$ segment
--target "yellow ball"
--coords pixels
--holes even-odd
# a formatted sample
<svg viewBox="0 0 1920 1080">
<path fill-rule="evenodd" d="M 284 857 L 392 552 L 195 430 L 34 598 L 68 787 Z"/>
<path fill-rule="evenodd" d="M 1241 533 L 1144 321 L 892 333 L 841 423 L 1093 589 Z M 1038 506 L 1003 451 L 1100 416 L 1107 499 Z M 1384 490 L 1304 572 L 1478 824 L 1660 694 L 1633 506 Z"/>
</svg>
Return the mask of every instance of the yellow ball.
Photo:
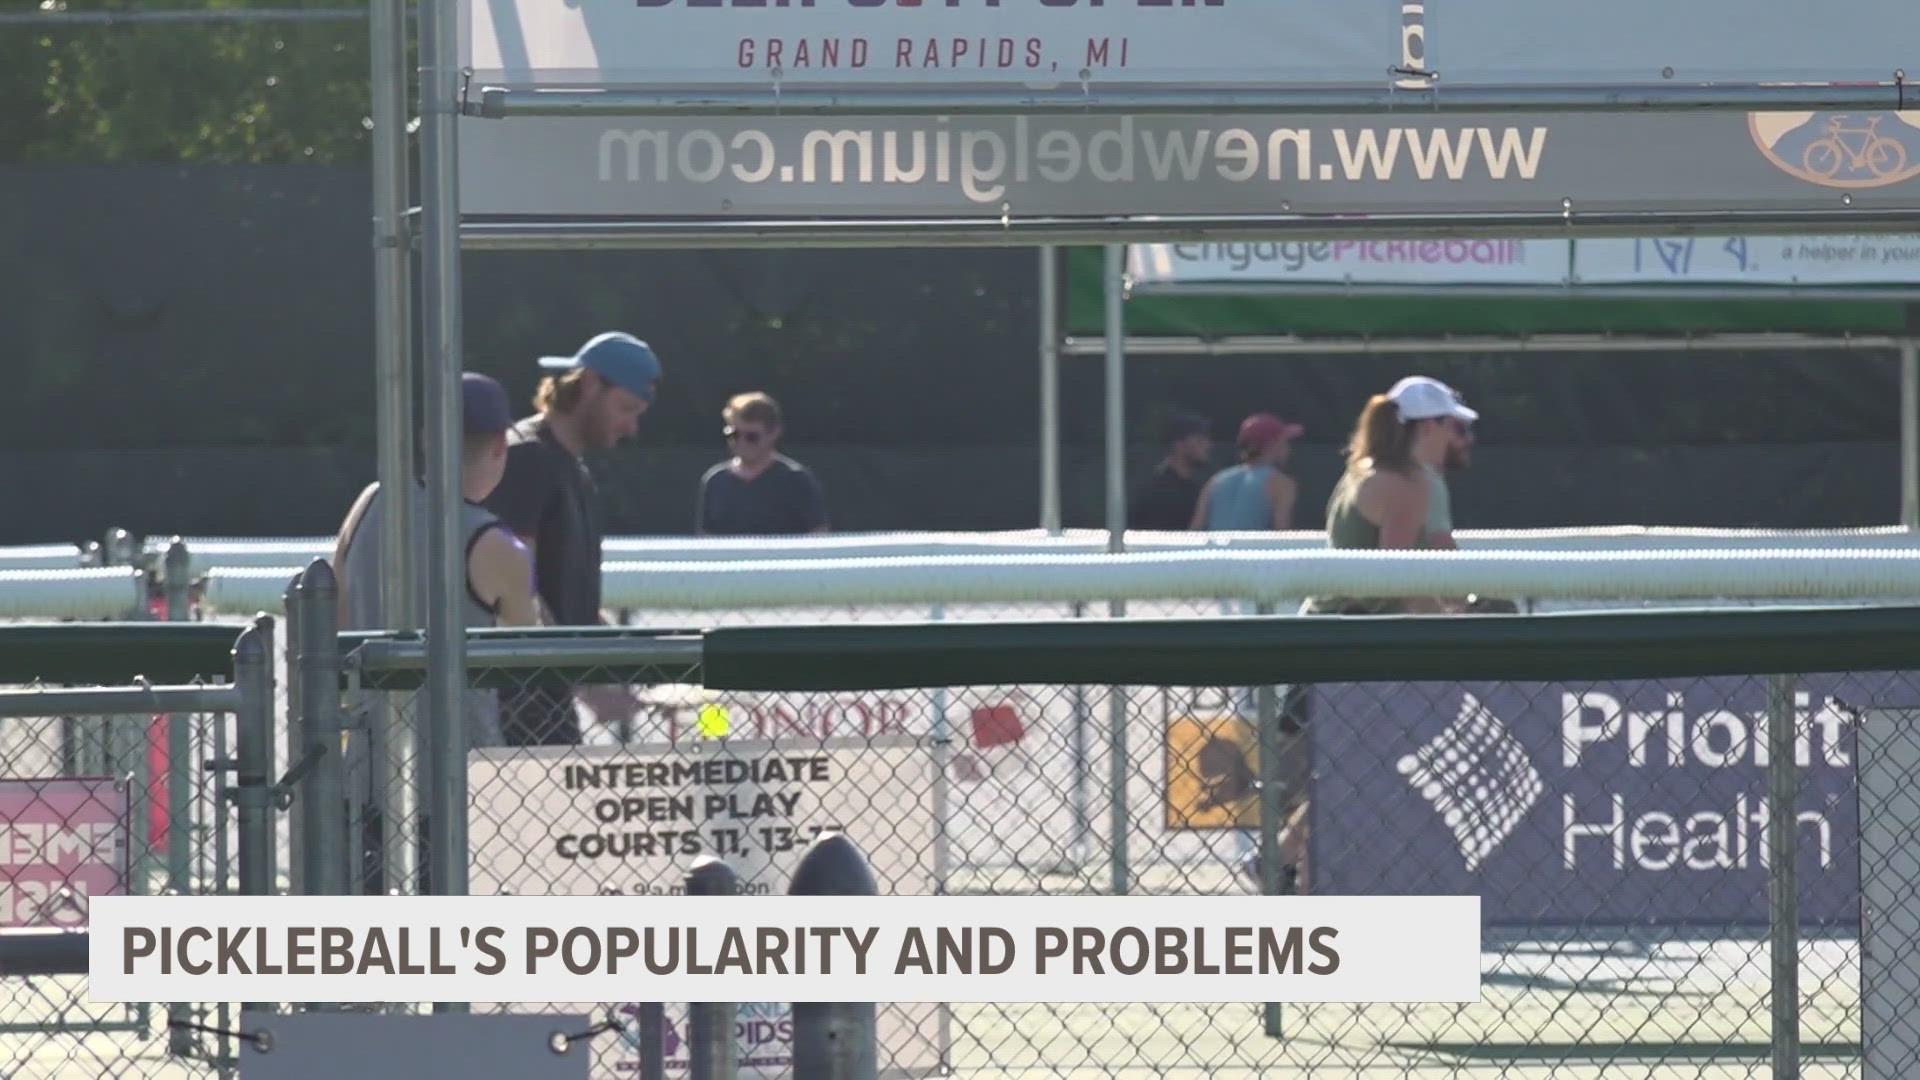
<svg viewBox="0 0 1920 1080">
<path fill-rule="evenodd" d="M 698 725 L 701 736 L 707 738 L 722 738 L 729 735 L 731 726 L 728 711 L 724 705 L 716 704 L 708 704 L 700 707 L 698 714 Z"/>
</svg>

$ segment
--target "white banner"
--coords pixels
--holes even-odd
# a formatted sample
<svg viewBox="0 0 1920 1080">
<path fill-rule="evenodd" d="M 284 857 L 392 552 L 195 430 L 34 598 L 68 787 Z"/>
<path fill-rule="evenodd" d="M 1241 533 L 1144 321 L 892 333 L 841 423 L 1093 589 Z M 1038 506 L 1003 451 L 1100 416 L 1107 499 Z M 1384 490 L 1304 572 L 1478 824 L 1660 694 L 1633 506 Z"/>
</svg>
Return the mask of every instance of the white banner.
<svg viewBox="0 0 1920 1080">
<path fill-rule="evenodd" d="M 1556 286 L 1565 283 L 1570 267 L 1569 242 L 1552 240 L 1353 240 L 1135 245 L 1130 250 L 1130 271 L 1136 285 L 1240 284 L 1334 286 L 1420 286 L 1453 285 Z"/>
<path fill-rule="evenodd" d="M 1920 285 L 1920 235 L 1832 236 L 1791 237 L 1676 237 L 1672 238 L 1581 240 L 1574 244 L 1576 282 L 1580 284 L 1676 284 L 1779 286 L 1882 285 Z"/>
<path fill-rule="evenodd" d="M 1477 1003 L 1481 998 L 1481 900 L 1475 896 L 1002 896 L 596 897 L 217 896 L 99 898 L 89 948 L 89 997 L 94 1001 L 560 1002 L 629 993 L 646 1000 L 732 1001 L 743 996 L 806 1003 L 1050 1002 L 1105 1003 L 1393 1002 Z"/>
<path fill-rule="evenodd" d="M 1294 0 L 822 0 L 654 0 L 572 3 L 563 0 L 460 0 L 460 58 L 480 85 L 644 84 L 685 89 L 689 84 L 772 89 L 776 84 L 1073 87 L 1086 83 L 1238 85 L 1284 83 L 1381 85 L 1400 54 L 1401 21 L 1396 6 L 1385 4 L 1309 4 Z"/>
<path fill-rule="evenodd" d="M 1765 288 L 1792 286 L 1920 286 L 1920 235 L 1836 236 L 1697 237 L 1560 240 L 1378 240 L 1134 245 L 1129 252 L 1129 270 L 1136 286 L 1259 287 L 1282 291 L 1291 286 L 1391 286 L 1440 289 L 1478 286 L 1521 287 L 1706 285 Z"/>
</svg>

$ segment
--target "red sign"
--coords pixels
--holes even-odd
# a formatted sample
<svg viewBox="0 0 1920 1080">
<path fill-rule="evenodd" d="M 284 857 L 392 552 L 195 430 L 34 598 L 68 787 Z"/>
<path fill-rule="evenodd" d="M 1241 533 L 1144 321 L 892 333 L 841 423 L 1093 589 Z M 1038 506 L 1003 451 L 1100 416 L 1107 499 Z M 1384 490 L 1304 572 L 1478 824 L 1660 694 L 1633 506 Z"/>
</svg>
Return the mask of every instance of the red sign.
<svg viewBox="0 0 1920 1080">
<path fill-rule="evenodd" d="M 126 882 L 128 801 L 126 792 L 109 778 L 0 779 L 0 927 L 64 928 L 87 925 L 90 896 L 122 894 Z"/>
</svg>

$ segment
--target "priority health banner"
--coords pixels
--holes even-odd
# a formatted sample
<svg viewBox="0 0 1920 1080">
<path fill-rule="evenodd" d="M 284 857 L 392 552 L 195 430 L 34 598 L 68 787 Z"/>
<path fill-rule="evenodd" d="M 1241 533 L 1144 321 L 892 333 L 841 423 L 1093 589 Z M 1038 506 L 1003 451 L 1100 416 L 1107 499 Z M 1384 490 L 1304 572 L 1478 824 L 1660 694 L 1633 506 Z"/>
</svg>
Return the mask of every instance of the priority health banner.
<svg viewBox="0 0 1920 1080">
<path fill-rule="evenodd" d="M 1430 683 L 1316 687 L 1312 698 L 1311 891 L 1317 895 L 1454 894 L 1479 896 L 1489 925 L 1765 924 L 1769 915 L 1768 684 L 1762 677 L 1590 683 Z M 1803 677 L 1796 685 L 1797 843 L 1802 921 L 1809 924 L 1858 925 L 1860 878 L 1853 704 L 1872 700 L 1872 675 Z"/>
</svg>

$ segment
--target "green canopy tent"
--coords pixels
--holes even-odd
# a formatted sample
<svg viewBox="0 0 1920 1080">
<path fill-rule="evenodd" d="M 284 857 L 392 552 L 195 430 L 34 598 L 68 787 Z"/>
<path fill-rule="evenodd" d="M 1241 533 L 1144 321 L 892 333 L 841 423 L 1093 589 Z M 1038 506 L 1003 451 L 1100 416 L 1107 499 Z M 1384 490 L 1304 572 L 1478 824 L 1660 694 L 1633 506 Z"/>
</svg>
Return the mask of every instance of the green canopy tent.
<svg viewBox="0 0 1920 1080">
<path fill-rule="evenodd" d="M 1445 243 L 1393 245 L 1404 261 L 1341 265 L 1330 244 L 1140 244 L 1128 249 L 1043 249 L 1041 270 L 1042 466 L 1041 525 L 1053 532 L 1060 527 L 1059 357 L 1107 357 L 1110 377 L 1128 357 L 1511 353 L 1871 350 L 1899 356 L 1901 390 L 1901 522 L 1909 529 L 1920 525 L 1920 236 L 1626 239 L 1533 242 L 1532 260 L 1501 271 L 1419 266 L 1422 254 L 1445 255 Z M 1125 530 L 1124 379 L 1108 378 L 1107 524 L 1116 550 Z M 1783 268 L 1803 243 L 1818 259 Z"/>
</svg>

